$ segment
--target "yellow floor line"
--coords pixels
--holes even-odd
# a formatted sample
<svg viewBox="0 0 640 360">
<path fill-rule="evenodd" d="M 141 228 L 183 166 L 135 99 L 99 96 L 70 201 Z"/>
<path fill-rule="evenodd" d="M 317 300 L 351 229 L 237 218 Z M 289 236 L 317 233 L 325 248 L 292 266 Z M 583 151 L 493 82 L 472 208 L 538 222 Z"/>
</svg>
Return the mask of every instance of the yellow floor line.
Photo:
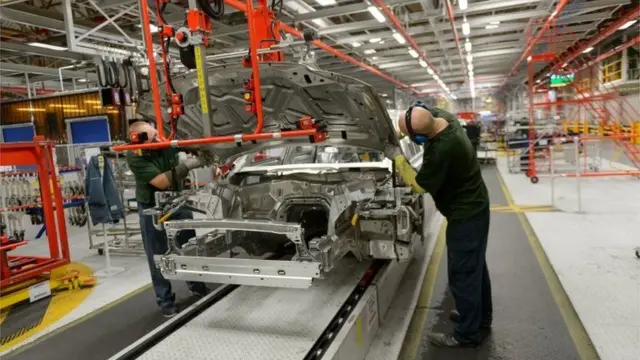
<svg viewBox="0 0 640 360">
<path fill-rule="evenodd" d="M 12 355 L 16 355 L 67 329 L 77 324 L 85 321 L 109 309 L 114 307 L 152 287 L 152 284 L 147 284 L 104 306 L 86 314 L 83 316 L 56 329 L 47 334 L 40 337 L 34 341 L 18 348 L 10 353 Z"/>
<path fill-rule="evenodd" d="M 530 224 L 522 212 L 516 212 L 517 216 L 520 222 L 549 287 L 551 293 L 556 303 L 578 352 L 581 360 L 593 360 L 600 359 L 580 319 L 554 270 Z M 497 176 L 500 186 L 509 204 L 514 204 L 513 199 L 500 173 Z"/>
<path fill-rule="evenodd" d="M 420 345 L 428 313 L 428 309 L 433 293 L 437 277 L 441 259 L 444 252 L 446 241 L 445 232 L 446 234 L 446 220 L 444 220 L 439 232 L 433 252 L 427 268 L 425 277 L 415 311 L 413 315 L 399 355 L 398 359 L 408 360 L 416 358 Z"/>
</svg>

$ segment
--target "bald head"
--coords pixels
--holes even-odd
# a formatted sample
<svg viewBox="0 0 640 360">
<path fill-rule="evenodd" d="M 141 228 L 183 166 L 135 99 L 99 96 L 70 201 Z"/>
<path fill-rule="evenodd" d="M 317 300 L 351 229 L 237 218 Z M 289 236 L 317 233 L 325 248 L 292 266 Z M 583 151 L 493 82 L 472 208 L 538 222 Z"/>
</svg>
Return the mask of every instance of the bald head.
<svg viewBox="0 0 640 360">
<path fill-rule="evenodd" d="M 435 121 L 431 113 L 427 110 L 421 107 L 416 106 L 412 109 L 411 118 L 411 127 L 416 135 L 429 135 L 434 131 Z M 401 132 L 406 135 L 409 135 L 406 124 L 405 117 L 405 113 L 402 113 L 398 120 L 398 125 Z"/>
<path fill-rule="evenodd" d="M 148 142 L 150 142 L 156 140 L 157 136 L 157 131 L 149 123 L 142 121 L 137 121 L 129 126 L 129 131 L 131 132 L 135 132 L 139 134 L 145 132 L 143 133 L 147 133 L 148 138 Z"/>
</svg>

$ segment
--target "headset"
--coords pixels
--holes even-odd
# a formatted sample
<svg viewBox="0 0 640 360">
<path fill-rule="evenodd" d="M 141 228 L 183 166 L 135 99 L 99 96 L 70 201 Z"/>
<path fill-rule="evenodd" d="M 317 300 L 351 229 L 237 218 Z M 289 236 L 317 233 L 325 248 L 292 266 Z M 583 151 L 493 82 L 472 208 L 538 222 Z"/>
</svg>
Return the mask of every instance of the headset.
<svg viewBox="0 0 640 360">
<path fill-rule="evenodd" d="M 415 134 L 415 133 L 412 127 L 411 120 L 411 116 L 413 108 L 420 107 L 428 111 L 431 111 L 424 102 L 420 101 L 415 101 L 407 110 L 405 113 L 405 124 L 409 137 L 414 143 L 418 145 L 422 145 L 426 143 L 428 139 L 426 136 L 419 134 Z"/>
</svg>

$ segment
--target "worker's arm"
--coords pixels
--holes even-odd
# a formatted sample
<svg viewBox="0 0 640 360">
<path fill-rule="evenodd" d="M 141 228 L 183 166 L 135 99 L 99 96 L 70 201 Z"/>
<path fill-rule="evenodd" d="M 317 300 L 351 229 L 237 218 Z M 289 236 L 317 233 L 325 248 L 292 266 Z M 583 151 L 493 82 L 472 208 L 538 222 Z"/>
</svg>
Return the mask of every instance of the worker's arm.
<svg viewBox="0 0 640 360">
<path fill-rule="evenodd" d="M 162 172 L 152 163 L 146 160 L 144 156 L 138 156 L 130 154 L 127 158 L 130 170 L 132 171 L 136 180 L 144 183 L 148 183 L 160 190 L 165 190 L 186 178 L 190 170 L 192 170 L 204 166 L 204 163 L 198 159 L 188 159 L 178 165 L 172 170 Z"/>
<path fill-rule="evenodd" d="M 421 168 L 416 175 L 416 183 L 427 192 L 433 195 L 440 189 L 445 179 L 449 169 L 449 163 L 446 153 L 438 153 L 437 155 L 433 156 L 425 154 Z"/>
<path fill-rule="evenodd" d="M 404 155 L 397 155 L 394 159 L 396 172 L 407 185 L 411 186 L 413 191 L 419 194 L 424 194 L 425 190 L 417 183 L 416 178 L 416 170 L 413 168 Z"/>
</svg>

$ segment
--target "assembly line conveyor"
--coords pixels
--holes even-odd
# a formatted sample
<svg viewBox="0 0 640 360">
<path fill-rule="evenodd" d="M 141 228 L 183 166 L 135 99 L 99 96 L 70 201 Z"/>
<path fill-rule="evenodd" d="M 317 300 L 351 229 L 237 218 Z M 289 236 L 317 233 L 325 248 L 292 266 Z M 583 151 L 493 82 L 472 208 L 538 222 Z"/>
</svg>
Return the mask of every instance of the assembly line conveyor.
<svg viewBox="0 0 640 360">
<path fill-rule="evenodd" d="M 158 360 L 163 359 L 223 359 L 228 360 L 265 359 L 290 360 L 310 359 L 353 360 L 366 358 L 369 347 L 379 328 L 379 318 L 383 318 L 410 262 L 385 261 L 381 260 L 359 262 L 350 256 L 341 260 L 342 264 L 308 289 L 275 288 L 231 285 L 220 286 L 211 293 L 139 340 L 112 357 L 111 360 L 136 359 Z"/>
</svg>

